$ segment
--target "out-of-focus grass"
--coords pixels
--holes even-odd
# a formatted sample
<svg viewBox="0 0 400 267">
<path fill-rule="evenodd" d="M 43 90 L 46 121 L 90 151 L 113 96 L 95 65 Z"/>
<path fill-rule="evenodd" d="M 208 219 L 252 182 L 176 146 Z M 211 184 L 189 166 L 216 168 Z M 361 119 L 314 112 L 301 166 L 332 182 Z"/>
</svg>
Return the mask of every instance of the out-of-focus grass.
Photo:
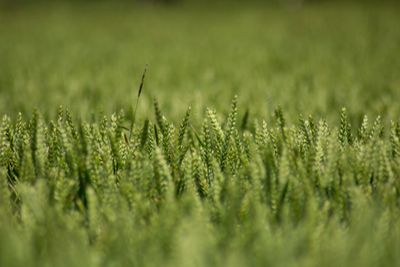
<svg viewBox="0 0 400 267">
<path fill-rule="evenodd" d="M 250 108 L 251 113 L 268 116 L 277 105 L 282 105 L 290 118 L 296 118 L 299 111 L 303 113 L 323 114 L 329 118 L 336 115 L 341 106 L 346 106 L 354 116 L 366 113 L 400 115 L 400 106 L 395 104 L 400 96 L 400 57 L 396 56 L 400 50 L 400 9 L 392 4 L 379 6 L 346 4 L 336 5 L 332 4 L 308 5 L 302 7 L 249 5 L 245 6 L 192 7 L 188 6 L 178 7 L 106 5 L 70 5 L 34 6 L 12 10 L 0 10 L 0 113 L 14 114 L 18 111 L 29 112 L 36 106 L 43 112 L 55 112 L 55 107 L 61 104 L 86 117 L 99 109 L 108 112 L 121 108 L 128 110 L 134 100 L 136 87 L 145 64 L 150 64 L 144 95 L 139 117 L 149 116 L 152 97 L 157 97 L 168 115 L 176 118 L 190 103 L 198 112 L 208 105 L 217 106 L 231 98 L 236 92 L 240 97 L 240 105 Z"/>
</svg>

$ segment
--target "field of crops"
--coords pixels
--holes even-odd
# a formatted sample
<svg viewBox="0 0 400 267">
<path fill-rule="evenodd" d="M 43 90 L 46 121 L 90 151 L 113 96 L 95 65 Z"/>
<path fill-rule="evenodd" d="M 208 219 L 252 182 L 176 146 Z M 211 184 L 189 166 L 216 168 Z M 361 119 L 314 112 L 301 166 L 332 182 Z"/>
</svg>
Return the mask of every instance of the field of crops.
<svg viewBox="0 0 400 267">
<path fill-rule="evenodd" d="M 400 46 L 400 6 L 393 3 L 380 4 L 316 3 L 300 5 L 298 0 L 285 4 L 252 4 L 188 5 L 84 3 L 33 4 L 18 6 L 0 4 L 0 266 L 141 266 L 183 266 L 187 267 L 230 266 L 400 266 Z"/>
</svg>

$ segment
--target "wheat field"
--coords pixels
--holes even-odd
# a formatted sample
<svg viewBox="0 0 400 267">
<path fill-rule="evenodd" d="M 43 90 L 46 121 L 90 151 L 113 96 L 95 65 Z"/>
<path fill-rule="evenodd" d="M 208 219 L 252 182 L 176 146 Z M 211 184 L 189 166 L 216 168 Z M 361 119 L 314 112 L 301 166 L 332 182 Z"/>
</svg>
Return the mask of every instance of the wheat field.
<svg viewBox="0 0 400 267">
<path fill-rule="evenodd" d="M 400 261 L 400 111 L 398 103 L 400 88 L 400 17 L 398 5 L 394 3 L 305 3 L 301 6 L 289 4 L 236 3 L 215 5 L 188 4 L 165 6 L 160 4 L 77 3 L 5 5 L 0 11 L 0 266 L 194 266 L 398 266 Z"/>
</svg>

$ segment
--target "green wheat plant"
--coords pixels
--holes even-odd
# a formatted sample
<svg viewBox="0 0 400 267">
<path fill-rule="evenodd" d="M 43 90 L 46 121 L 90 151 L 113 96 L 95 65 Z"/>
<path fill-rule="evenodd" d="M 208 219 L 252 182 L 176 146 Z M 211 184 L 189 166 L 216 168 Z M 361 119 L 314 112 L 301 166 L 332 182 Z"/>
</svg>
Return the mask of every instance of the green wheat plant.
<svg viewBox="0 0 400 267">
<path fill-rule="evenodd" d="M 218 266 L 228 263 L 239 266 L 291 265 L 312 266 L 344 264 L 348 266 L 365 264 L 395 266 L 400 260 L 396 251 L 400 244 L 400 179 L 400 125 L 393 121 L 385 131 L 379 116 L 371 126 L 365 116 L 359 129 L 352 127 L 348 121 L 345 108 L 340 113 L 340 123 L 336 126 L 328 125 L 326 121 L 314 122 L 312 118 L 305 119 L 300 114 L 297 125 L 285 123 L 283 108 L 275 110 L 275 119 L 260 122 L 255 119 L 246 129 L 237 124 L 238 105 L 236 96 L 224 121 L 219 121 L 216 111 L 209 109 L 205 112 L 201 130 L 191 127 L 190 107 L 177 127 L 163 115 L 161 108 L 155 101 L 155 119 L 133 124 L 131 137 L 127 143 L 125 130 L 119 126 L 130 122 L 122 111 L 97 121 L 78 121 L 70 116 L 68 110 L 60 107 L 55 118 L 46 119 L 36 110 L 29 119 L 19 114 L 15 120 L 4 115 L 0 127 L 1 185 L 0 222 L 1 240 L 0 259 L 2 267 L 23 264 L 34 266 L 82 265 L 95 266 L 209 266 Z M 334 262 L 325 262 L 335 254 Z"/>
</svg>

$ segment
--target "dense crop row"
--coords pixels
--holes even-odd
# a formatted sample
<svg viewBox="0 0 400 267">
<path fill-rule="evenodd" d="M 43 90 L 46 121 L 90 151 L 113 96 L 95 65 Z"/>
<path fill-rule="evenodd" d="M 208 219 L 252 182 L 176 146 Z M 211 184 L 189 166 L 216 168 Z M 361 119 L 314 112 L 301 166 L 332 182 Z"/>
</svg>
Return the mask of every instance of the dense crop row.
<svg viewBox="0 0 400 267">
<path fill-rule="evenodd" d="M 1 199 L 0 206 L 0 266 L 18 266 L 22 264 L 37 266 L 207 266 L 278 265 L 291 266 L 369 266 L 393 266 L 400 261 L 397 251 L 400 247 L 399 207 L 400 203 L 400 124 L 394 122 L 385 129 L 379 117 L 372 121 L 365 117 L 360 127 L 351 126 L 344 108 L 340 114 L 340 125 L 331 128 L 325 121 L 300 116 L 296 125 L 286 125 L 283 110 L 276 109 L 274 118 L 268 122 L 249 118 L 248 113 L 238 120 L 236 97 L 224 121 L 220 121 L 213 109 L 207 109 L 201 127 L 192 127 L 190 107 L 178 125 L 168 121 L 155 101 L 155 120 L 134 124 L 131 130 L 123 112 L 87 121 L 75 121 L 66 109 L 60 108 L 56 119 L 44 119 L 37 111 L 28 119 L 20 115 L 14 120 L 4 115 L 0 128 Z"/>
</svg>

